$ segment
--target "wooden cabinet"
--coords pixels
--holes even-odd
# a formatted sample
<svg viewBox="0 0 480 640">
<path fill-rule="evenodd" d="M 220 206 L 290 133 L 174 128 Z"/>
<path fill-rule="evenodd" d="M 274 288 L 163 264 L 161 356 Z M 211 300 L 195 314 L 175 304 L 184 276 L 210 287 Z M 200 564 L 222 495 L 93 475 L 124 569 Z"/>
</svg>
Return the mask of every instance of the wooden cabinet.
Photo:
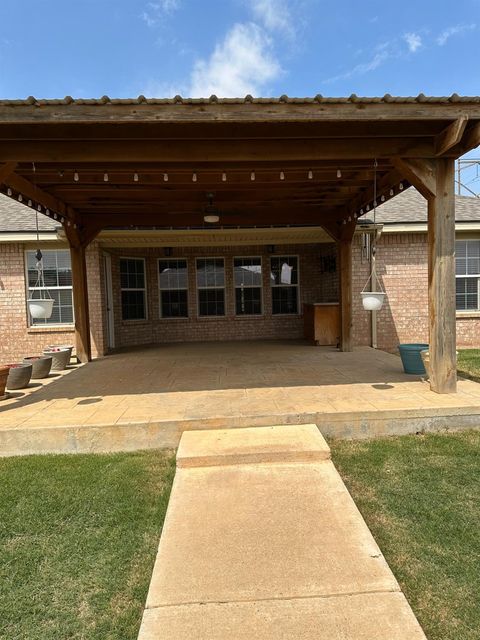
<svg viewBox="0 0 480 640">
<path fill-rule="evenodd" d="M 304 337 L 318 346 L 337 346 L 340 341 L 340 308 L 338 303 L 315 303 L 313 304 L 304 304 L 303 315 L 304 313 Z"/>
</svg>

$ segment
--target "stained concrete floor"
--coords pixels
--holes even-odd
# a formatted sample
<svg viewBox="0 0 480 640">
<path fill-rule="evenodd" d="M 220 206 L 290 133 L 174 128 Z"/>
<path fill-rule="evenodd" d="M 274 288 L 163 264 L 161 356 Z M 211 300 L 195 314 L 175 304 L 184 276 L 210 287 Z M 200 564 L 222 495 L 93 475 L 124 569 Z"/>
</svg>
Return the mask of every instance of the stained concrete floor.
<svg viewBox="0 0 480 640">
<path fill-rule="evenodd" d="M 346 437 L 369 436 L 400 431 L 407 418 L 413 421 L 406 431 L 422 430 L 431 424 L 436 428 L 480 424 L 480 384 L 460 379 L 456 395 L 439 395 L 431 392 L 427 381 L 403 373 L 400 360 L 397 356 L 365 347 L 344 354 L 331 348 L 314 347 L 304 342 L 284 341 L 238 342 L 159 345 L 126 350 L 89 363 L 60 377 L 42 388 L 19 393 L 0 403 L 0 453 L 14 453 L 17 443 L 33 438 L 31 446 L 26 441 L 24 453 L 40 451 L 132 449 L 144 446 L 175 446 L 184 429 L 235 427 L 255 425 L 313 422 L 320 426 L 324 434 Z M 46 429 L 56 429 L 56 436 L 48 435 L 49 441 L 42 449 L 41 440 Z M 58 446 L 52 441 L 56 438 L 62 441 Z"/>
</svg>

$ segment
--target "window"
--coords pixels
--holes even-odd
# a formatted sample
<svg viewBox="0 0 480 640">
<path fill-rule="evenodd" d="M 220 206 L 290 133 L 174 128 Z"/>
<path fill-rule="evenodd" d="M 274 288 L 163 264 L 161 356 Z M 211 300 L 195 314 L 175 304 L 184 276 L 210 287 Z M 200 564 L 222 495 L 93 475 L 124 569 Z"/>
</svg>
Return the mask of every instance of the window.
<svg viewBox="0 0 480 640">
<path fill-rule="evenodd" d="M 245 257 L 234 259 L 234 275 L 235 297 L 235 305 L 236 315 L 260 315 L 262 312 L 262 274 L 261 257 L 255 257 L 253 258 Z"/>
<path fill-rule="evenodd" d="M 188 281 L 187 260 L 181 260 L 171 259 L 169 260 L 159 260 L 158 264 L 159 268 L 160 310 L 161 317 L 166 318 L 188 318 Z"/>
<path fill-rule="evenodd" d="M 199 316 L 225 316 L 225 281 L 224 258 L 199 258 L 196 260 L 197 274 L 198 304 L 198 310 Z"/>
<path fill-rule="evenodd" d="M 456 309 L 463 311 L 480 310 L 480 240 L 460 240 L 456 242 Z"/>
<path fill-rule="evenodd" d="M 271 258 L 271 270 L 270 277 L 272 296 L 272 314 L 298 314 L 298 258 L 289 256 L 281 257 L 275 256 Z"/>
<path fill-rule="evenodd" d="M 73 312 L 72 283 L 71 263 L 69 250 L 42 250 L 43 258 L 44 275 L 45 287 L 40 289 L 48 292 L 54 303 L 51 317 L 47 319 L 31 318 L 31 325 L 58 324 L 72 324 L 74 319 Z M 35 251 L 26 251 L 28 290 L 28 296 L 39 297 L 40 288 L 36 288 L 37 276 Z"/>
<path fill-rule="evenodd" d="M 120 258 L 120 278 L 121 294 L 122 320 L 133 320 L 146 319 L 146 299 L 145 276 L 145 260 L 133 258 Z"/>
</svg>

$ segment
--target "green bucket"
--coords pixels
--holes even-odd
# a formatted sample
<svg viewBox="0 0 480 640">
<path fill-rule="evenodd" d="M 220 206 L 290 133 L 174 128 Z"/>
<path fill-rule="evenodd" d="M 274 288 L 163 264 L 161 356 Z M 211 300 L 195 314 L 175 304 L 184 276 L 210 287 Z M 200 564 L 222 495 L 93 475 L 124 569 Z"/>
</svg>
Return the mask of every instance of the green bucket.
<svg viewBox="0 0 480 640">
<path fill-rule="evenodd" d="M 412 343 L 408 344 L 400 344 L 398 347 L 405 374 L 425 375 L 426 371 L 421 356 L 421 351 L 429 349 L 429 345 L 424 343 Z"/>
</svg>

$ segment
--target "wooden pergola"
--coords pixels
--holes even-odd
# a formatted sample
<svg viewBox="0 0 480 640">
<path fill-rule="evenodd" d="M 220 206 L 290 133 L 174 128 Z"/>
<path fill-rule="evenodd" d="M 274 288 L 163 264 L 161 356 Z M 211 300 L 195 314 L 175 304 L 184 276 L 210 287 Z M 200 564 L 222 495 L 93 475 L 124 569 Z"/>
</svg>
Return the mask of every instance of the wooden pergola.
<svg viewBox="0 0 480 640">
<path fill-rule="evenodd" d="M 442 394 L 456 391 L 454 243 L 455 237 L 454 191 L 454 160 L 480 143 L 480 98 L 454 95 L 449 97 L 381 98 L 297 98 L 191 99 L 122 99 L 0 100 L 0 191 L 62 222 L 71 247 L 77 352 L 81 360 L 91 359 L 85 256 L 85 249 L 101 230 L 110 227 L 198 228 L 206 225 L 203 215 L 214 212 L 220 216 L 218 226 L 322 226 L 338 244 L 340 261 L 342 350 L 352 350 L 352 240 L 357 220 L 373 207 L 373 173 L 376 160 L 378 180 L 377 201 L 392 197 L 412 184 L 428 199 L 429 259 L 429 293 L 431 388 Z"/>
</svg>

